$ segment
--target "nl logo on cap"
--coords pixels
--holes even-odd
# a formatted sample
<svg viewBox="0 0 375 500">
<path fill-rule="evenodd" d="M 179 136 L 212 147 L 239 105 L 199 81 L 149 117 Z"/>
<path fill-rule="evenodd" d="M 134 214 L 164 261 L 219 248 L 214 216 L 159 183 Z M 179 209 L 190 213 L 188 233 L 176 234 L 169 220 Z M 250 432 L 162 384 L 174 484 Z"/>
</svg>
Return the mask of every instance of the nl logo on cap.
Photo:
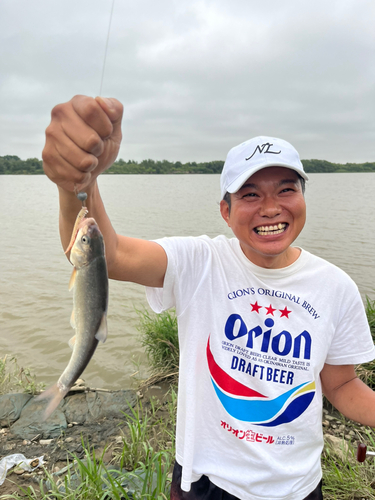
<svg viewBox="0 0 375 500">
<path fill-rule="evenodd" d="M 280 154 L 281 153 L 281 149 L 280 151 L 271 151 L 270 148 L 274 145 L 270 143 L 264 143 L 266 144 L 258 145 L 256 147 L 253 153 L 249 157 L 245 158 L 245 160 L 249 160 L 254 156 L 257 151 L 260 153 Z"/>
</svg>

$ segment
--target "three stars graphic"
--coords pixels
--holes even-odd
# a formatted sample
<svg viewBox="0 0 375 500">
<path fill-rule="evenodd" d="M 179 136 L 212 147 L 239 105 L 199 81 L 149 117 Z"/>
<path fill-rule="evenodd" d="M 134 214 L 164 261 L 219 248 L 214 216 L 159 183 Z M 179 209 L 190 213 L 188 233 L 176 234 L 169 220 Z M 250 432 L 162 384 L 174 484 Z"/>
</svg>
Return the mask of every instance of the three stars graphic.
<svg viewBox="0 0 375 500">
<path fill-rule="evenodd" d="M 258 313 L 259 315 L 259 310 L 264 307 L 267 310 L 266 315 L 270 315 L 274 316 L 274 312 L 278 310 L 271 305 L 271 303 L 269 307 L 259 305 L 256 300 L 255 304 L 250 304 L 252 308 L 252 312 L 254 311 Z M 287 309 L 287 307 L 286 306 L 283 310 L 279 309 L 278 311 L 281 313 L 280 318 L 285 317 L 289 319 L 289 315 L 292 311 Z"/>
</svg>

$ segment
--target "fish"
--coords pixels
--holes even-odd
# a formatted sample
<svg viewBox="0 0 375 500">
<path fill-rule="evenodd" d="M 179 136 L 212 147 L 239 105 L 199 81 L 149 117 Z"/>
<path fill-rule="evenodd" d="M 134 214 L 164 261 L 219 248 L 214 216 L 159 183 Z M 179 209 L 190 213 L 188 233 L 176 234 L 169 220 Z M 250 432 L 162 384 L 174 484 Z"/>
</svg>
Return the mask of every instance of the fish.
<svg viewBox="0 0 375 500">
<path fill-rule="evenodd" d="M 69 285 L 69 290 L 73 289 L 73 310 L 70 322 L 75 331 L 75 335 L 70 339 L 69 344 L 73 351 L 69 363 L 56 383 L 39 395 L 38 400 L 49 400 L 44 416 L 44 421 L 51 415 L 82 373 L 90 361 L 100 341 L 104 343 L 107 338 L 108 281 L 108 275 L 105 254 L 104 240 L 96 221 L 92 218 L 84 218 L 79 223 L 70 255 L 70 261 L 74 266 Z"/>
</svg>

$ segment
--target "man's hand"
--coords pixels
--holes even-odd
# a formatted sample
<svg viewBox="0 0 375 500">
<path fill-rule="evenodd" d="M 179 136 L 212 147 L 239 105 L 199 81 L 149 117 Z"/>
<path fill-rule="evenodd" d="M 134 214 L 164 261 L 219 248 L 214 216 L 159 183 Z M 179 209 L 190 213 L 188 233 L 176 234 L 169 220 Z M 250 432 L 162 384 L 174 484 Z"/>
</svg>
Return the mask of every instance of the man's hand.
<svg viewBox="0 0 375 500">
<path fill-rule="evenodd" d="M 113 98 L 109 99 L 98 97 L 75 96 L 69 102 L 57 105 L 52 111 L 51 123 L 46 130 L 46 143 L 42 154 L 44 171 L 49 178 L 61 188 L 67 191 L 81 190 L 91 185 L 98 175 L 110 167 L 116 159 L 122 139 L 121 126 L 123 107 L 119 101 Z"/>
<path fill-rule="evenodd" d="M 91 98 L 83 96 L 75 96 L 71 101 L 56 106 L 52 111 L 52 120 L 46 131 L 46 142 L 43 154 L 43 166 L 46 174 L 59 188 L 59 201 L 60 205 L 59 226 L 63 249 L 67 248 L 77 214 L 82 205 L 73 192 L 85 189 L 88 195 L 86 203 L 90 216 L 95 219 L 104 237 L 107 265 L 109 277 L 119 280 L 130 281 L 148 286 L 162 287 L 167 266 L 167 256 L 162 247 L 155 242 L 121 236 L 116 233 L 106 213 L 96 180 L 99 174 L 110 167 L 117 157 L 121 141 L 121 123 L 123 108 L 120 102 L 115 99 Z"/>
</svg>

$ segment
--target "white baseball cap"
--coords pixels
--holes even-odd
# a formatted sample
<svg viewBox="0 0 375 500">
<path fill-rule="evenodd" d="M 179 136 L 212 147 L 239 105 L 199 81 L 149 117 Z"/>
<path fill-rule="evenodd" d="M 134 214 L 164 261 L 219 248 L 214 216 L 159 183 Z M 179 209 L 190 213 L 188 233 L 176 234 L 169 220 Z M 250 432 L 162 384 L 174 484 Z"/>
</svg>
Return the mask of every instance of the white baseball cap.
<svg viewBox="0 0 375 500">
<path fill-rule="evenodd" d="M 228 154 L 221 175 L 220 183 L 221 185 L 221 197 L 224 198 L 226 192 L 233 193 L 237 192 L 249 177 L 263 168 L 275 166 L 285 167 L 294 170 L 306 180 L 309 178 L 305 173 L 297 151 L 290 143 L 281 139 L 264 136 L 260 136 L 249 140 L 231 149 Z"/>
</svg>

